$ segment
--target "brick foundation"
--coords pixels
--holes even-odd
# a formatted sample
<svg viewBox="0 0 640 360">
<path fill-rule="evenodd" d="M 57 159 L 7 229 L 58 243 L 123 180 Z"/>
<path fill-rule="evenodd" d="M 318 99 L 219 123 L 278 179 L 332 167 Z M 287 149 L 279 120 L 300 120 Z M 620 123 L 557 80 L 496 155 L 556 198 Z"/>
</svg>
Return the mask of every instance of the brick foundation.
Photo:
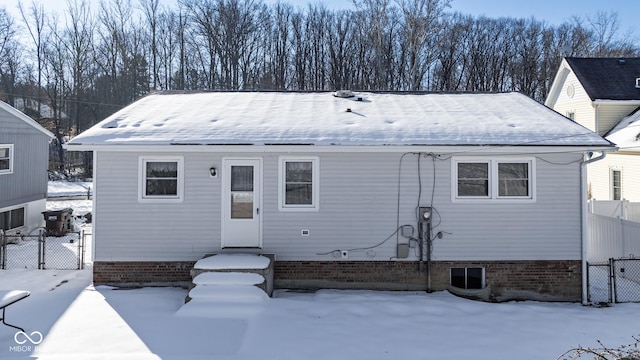
<svg viewBox="0 0 640 360">
<path fill-rule="evenodd" d="M 445 290 L 449 283 L 449 268 L 454 267 L 484 267 L 486 280 L 492 291 L 492 298 L 497 301 L 516 300 L 571 301 L 581 301 L 581 261 L 554 261 L 435 261 L 432 265 L 431 287 L 433 291 Z M 304 289 L 325 288 L 397 290 L 426 290 L 426 271 L 418 272 L 418 262 L 394 261 L 276 261 L 274 271 L 275 287 Z M 94 283 L 123 286 L 154 285 L 187 285 L 191 280 L 189 273 L 195 262 L 94 262 Z"/>
<path fill-rule="evenodd" d="M 95 285 L 134 286 L 148 285 L 169 286 L 187 286 L 191 281 L 190 272 L 196 261 L 170 262 L 151 262 L 129 261 L 106 262 L 96 261 L 93 265 L 93 280 Z"/>
</svg>

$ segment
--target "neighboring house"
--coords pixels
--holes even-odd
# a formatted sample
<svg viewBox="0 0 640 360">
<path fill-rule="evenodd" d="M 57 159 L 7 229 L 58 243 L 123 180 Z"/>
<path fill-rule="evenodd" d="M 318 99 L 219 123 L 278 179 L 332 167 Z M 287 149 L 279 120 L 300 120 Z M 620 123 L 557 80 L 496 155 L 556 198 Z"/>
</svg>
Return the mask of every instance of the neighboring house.
<svg viewBox="0 0 640 360">
<path fill-rule="evenodd" d="M 640 201 L 640 139 L 640 58 L 564 58 L 553 83 L 545 105 L 568 117 L 603 136 L 618 146 L 620 150 L 609 154 L 604 159 L 588 166 L 589 196 L 598 200 L 614 200 L 627 199 L 636 202 Z"/>
<path fill-rule="evenodd" d="M 128 106 L 71 140 L 67 149 L 94 152 L 94 283 L 99 284 L 182 283 L 190 281 L 189 272 L 195 261 L 211 253 L 246 252 L 274 254 L 276 288 L 352 288 L 444 290 L 449 285 L 471 289 L 489 286 L 495 299 L 581 300 L 583 280 L 584 202 L 581 193 L 581 172 L 587 152 L 613 150 L 608 141 L 521 94 L 440 94 L 360 93 L 351 98 L 349 93 L 234 92 L 149 95 Z"/>
<path fill-rule="evenodd" d="M 48 156 L 48 143 L 54 136 L 35 121 L 11 106 L 0 101 L 0 229 L 8 233 L 19 233 L 26 234 L 45 224 L 42 213 L 46 209 Z"/>
</svg>

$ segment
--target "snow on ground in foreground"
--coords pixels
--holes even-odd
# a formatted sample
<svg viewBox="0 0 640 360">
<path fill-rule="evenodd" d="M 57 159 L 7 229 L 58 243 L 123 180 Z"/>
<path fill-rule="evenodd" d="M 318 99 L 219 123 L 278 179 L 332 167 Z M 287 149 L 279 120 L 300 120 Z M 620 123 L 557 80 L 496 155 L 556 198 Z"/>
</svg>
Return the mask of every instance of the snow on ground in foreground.
<svg viewBox="0 0 640 360">
<path fill-rule="evenodd" d="M 31 291 L 32 295 L 9 308 L 6 321 L 24 327 L 28 334 L 38 331 L 44 335 L 44 340 L 33 353 L 34 344 L 28 352 L 17 352 L 14 329 L 0 325 L 0 359 L 10 359 L 37 356 L 41 359 L 212 359 L 551 359 L 555 359 L 566 350 L 579 345 L 598 346 L 597 339 L 610 347 L 631 343 L 640 332 L 636 316 L 640 310 L 640 304 L 618 304 L 608 308 L 587 307 L 573 303 L 514 302 L 499 304 L 484 303 L 458 298 L 448 293 L 353 291 L 322 290 L 315 293 L 276 291 L 276 296 L 244 311 L 225 311 L 221 303 L 214 312 L 201 302 L 188 316 L 176 315 L 183 305 L 187 290 L 178 288 L 147 288 L 127 290 L 91 286 L 91 271 L 4 270 L 0 274 L 0 289 L 21 289 Z"/>
</svg>

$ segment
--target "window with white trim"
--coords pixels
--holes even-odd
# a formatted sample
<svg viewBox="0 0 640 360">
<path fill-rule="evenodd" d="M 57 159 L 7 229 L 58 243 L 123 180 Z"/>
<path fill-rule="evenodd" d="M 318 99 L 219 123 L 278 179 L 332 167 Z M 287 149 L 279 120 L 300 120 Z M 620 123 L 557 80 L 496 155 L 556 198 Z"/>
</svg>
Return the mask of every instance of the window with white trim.
<svg viewBox="0 0 640 360">
<path fill-rule="evenodd" d="M 13 172 L 13 144 L 0 144 L 0 174 L 9 174 Z"/>
<path fill-rule="evenodd" d="M 319 161 L 317 157 L 280 157 L 279 166 L 279 210 L 318 210 L 318 173 Z"/>
<path fill-rule="evenodd" d="M 139 159 L 139 201 L 181 201 L 183 197 L 183 180 L 184 174 L 183 157 L 149 157 L 141 156 Z"/>
<path fill-rule="evenodd" d="M 5 231 L 19 228 L 25 226 L 25 208 L 23 207 L 8 210 L 0 213 L 0 229 Z"/>
<path fill-rule="evenodd" d="M 534 159 L 516 159 L 504 158 L 485 160 L 458 158 L 453 161 L 453 185 L 454 199 L 523 199 L 534 200 Z"/>
<path fill-rule="evenodd" d="M 611 200 L 622 200 L 622 170 L 618 168 L 611 168 Z"/>
<path fill-rule="evenodd" d="M 478 268 L 450 268 L 450 284 L 455 287 L 465 289 L 483 289 L 485 286 L 485 269 L 480 267 Z"/>
</svg>

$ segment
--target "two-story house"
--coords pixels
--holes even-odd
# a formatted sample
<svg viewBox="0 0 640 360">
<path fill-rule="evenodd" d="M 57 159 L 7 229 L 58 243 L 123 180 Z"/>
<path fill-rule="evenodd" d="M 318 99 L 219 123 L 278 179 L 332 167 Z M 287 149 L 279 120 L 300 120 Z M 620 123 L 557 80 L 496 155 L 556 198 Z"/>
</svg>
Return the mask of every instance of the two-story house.
<svg viewBox="0 0 640 360">
<path fill-rule="evenodd" d="M 545 105 L 583 126 L 600 134 L 618 146 L 618 151 L 607 154 L 606 158 L 589 165 L 588 175 L 589 197 L 600 200 L 615 200 L 626 199 L 632 201 L 640 201 L 640 136 L 640 58 L 576 58 L 568 57 L 563 59 L 546 100 Z"/>
<path fill-rule="evenodd" d="M 31 118 L 6 103 L 0 101 L 0 229 L 9 233 L 28 233 L 44 224 L 42 213 L 46 208 L 48 156 L 48 144 L 53 135 Z"/>
</svg>

